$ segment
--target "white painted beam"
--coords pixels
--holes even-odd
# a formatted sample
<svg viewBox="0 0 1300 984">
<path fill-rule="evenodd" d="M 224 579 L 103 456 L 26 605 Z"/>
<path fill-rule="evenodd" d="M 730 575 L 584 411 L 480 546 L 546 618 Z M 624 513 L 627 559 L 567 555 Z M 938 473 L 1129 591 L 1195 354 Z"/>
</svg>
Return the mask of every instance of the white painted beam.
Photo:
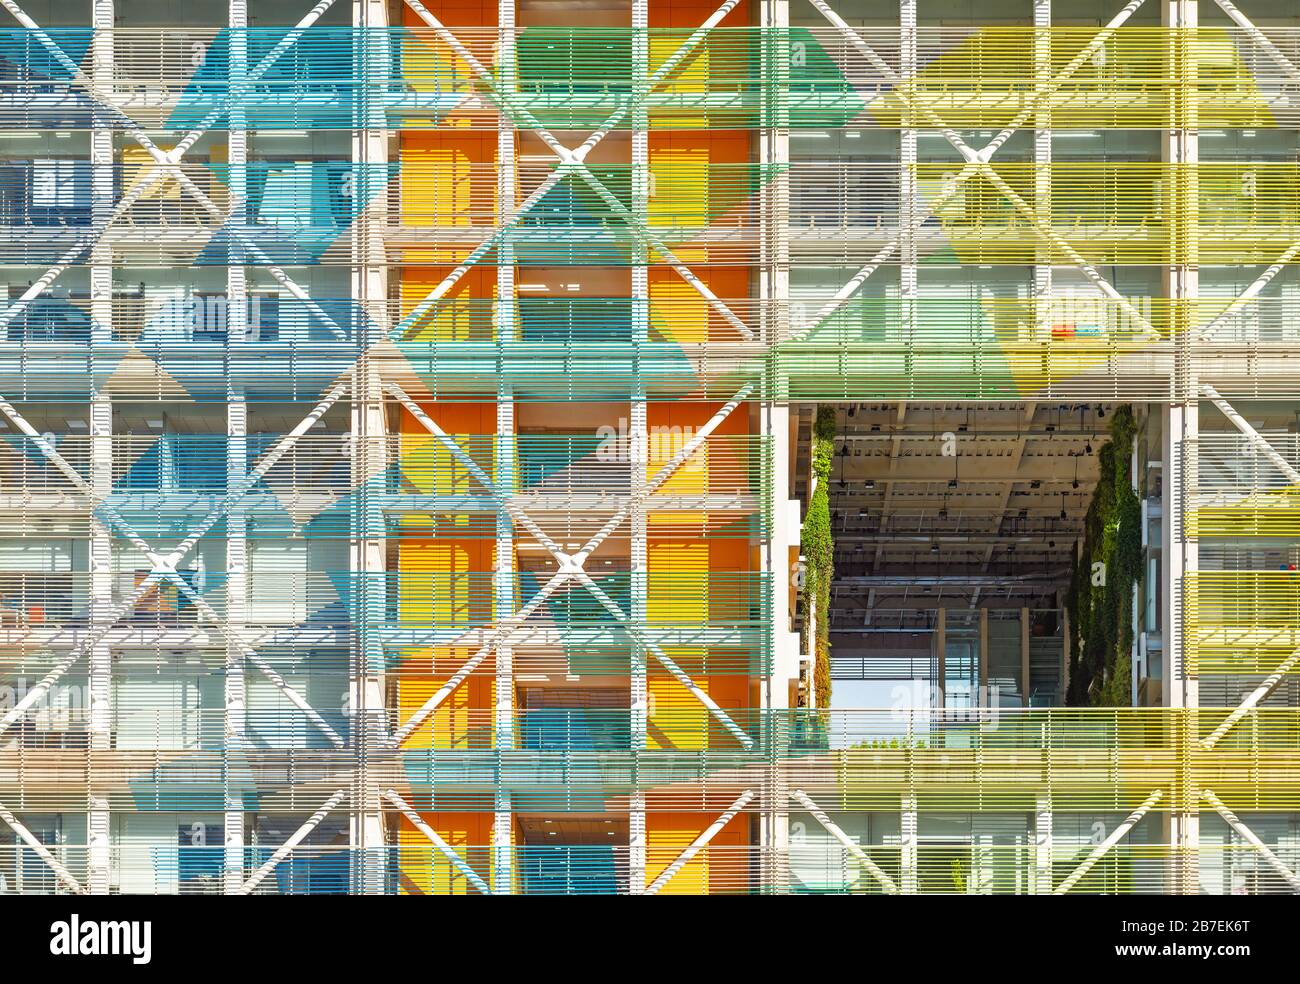
<svg viewBox="0 0 1300 984">
<path fill-rule="evenodd" d="M 390 789 L 384 795 L 434 846 L 482 895 L 493 894 L 488 884 L 437 832 L 433 830 L 413 808 L 406 803 L 396 791 Z"/>
<path fill-rule="evenodd" d="M 754 797 L 754 790 L 746 790 L 667 867 L 646 888 L 642 895 L 656 895 L 663 888 L 748 804 Z"/>
<path fill-rule="evenodd" d="M 252 893 L 280 862 L 292 852 L 325 818 L 347 795 L 345 790 L 340 789 L 332 796 L 278 848 L 264 864 L 260 866 L 241 887 L 237 894 L 248 895 Z"/>
<path fill-rule="evenodd" d="M 791 790 L 790 796 L 802 805 L 843 847 L 850 852 L 881 886 L 887 894 L 899 894 L 899 887 L 888 874 L 876 864 L 862 848 L 856 843 L 801 789 Z"/>
<path fill-rule="evenodd" d="M 1228 824 L 1235 831 L 1262 856 L 1265 860 L 1292 888 L 1295 892 L 1300 893 L 1300 877 L 1287 865 L 1246 825 L 1231 811 L 1222 802 L 1211 789 L 1203 789 L 1201 795 L 1210 805 Z"/>
<path fill-rule="evenodd" d="M 60 881 L 75 894 L 87 894 L 87 890 L 55 856 L 7 808 L 0 804 L 0 819 L 13 830 L 18 837 L 47 865 Z"/>
<path fill-rule="evenodd" d="M 1076 869 L 1053 890 L 1052 895 L 1066 895 L 1092 868 L 1163 798 L 1163 792 L 1157 789 L 1107 837 L 1100 843 Z"/>
</svg>

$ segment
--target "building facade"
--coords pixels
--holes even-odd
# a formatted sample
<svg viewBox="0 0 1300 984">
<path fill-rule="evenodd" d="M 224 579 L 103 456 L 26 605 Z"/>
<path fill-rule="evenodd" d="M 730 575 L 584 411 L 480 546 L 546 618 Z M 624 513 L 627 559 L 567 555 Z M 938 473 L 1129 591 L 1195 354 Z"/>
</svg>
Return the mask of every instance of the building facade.
<svg viewBox="0 0 1300 984">
<path fill-rule="evenodd" d="M 1300 246 L 1300 16 L 1281 0 L 1095 0 L 1063 10 L 1046 0 L 301 0 L 0 0 L 0 227 L 6 295 L 0 334 L 0 893 L 293 894 L 1275 893 L 1300 891 L 1300 374 L 1296 353 Z"/>
</svg>

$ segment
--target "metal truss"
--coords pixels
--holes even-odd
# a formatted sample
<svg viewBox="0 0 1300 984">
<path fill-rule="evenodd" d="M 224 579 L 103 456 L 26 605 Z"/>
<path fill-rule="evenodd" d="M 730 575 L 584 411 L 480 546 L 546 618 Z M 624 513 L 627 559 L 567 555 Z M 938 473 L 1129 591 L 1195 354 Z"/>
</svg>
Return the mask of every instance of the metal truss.
<svg viewBox="0 0 1300 984">
<path fill-rule="evenodd" d="M 1130 302 L 1045 221 L 990 165 L 991 159 L 1002 146 L 1038 112 L 1037 103 L 1062 86 L 1141 6 L 1144 0 L 1132 0 L 1050 81 L 1036 84 L 1028 99 L 1029 106 L 979 151 L 973 149 L 926 104 L 923 97 L 918 98 L 909 80 L 901 78 L 847 22 L 822 0 L 808 0 L 843 35 L 846 40 L 895 86 L 895 92 L 920 122 L 939 131 L 966 163 L 930 205 L 928 213 L 918 211 L 907 228 L 885 246 L 814 315 L 806 332 L 815 329 L 858 292 L 867 279 L 899 248 L 904 236 L 912 234 L 947 201 L 953 198 L 970 178 L 978 174 L 987 180 L 1029 219 L 1036 233 L 1073 262 L 1103 295 L 1114 301 L 1155 339 L 1160 335 Z"/>
<path fill-rule="evenodd" d="M 348 745 L 309 702 L 283 679 L 176 570 L 207 532 L 227 517 L 294 445 L 349 389 L 340 383 L 270 451 L 176 547 L 166 555 L 158 554 L 9 402 L 0 400 L 0 410 L 71 483 L 117 533 L 146 555 L 154 568 L 129 598 L 99 621 L 96 630 L 62 659 L 0 719 L 0 735 L 29 712 L 72 667 L 102 642 L 120 620 L 128 615 L 162 583 L 170 583 L 339 750 Z M 625 498 L 602 529 L 574 555 L 565 554 L 509 496 L 498 491 L 494 484 L 394 381 L 382 386 L 472 470 L 503 511 L 544 545 L 560 563 L 560 570 L 529 602 L 495 630 L 490 641 L 385 741 L 394 752 L 487 657 L 505 645 L 558 588 L 571 581 L 579 583 L 748 749 L 754 740 L 651 639 L 641 638 L 627 614 L 582 568 L 588 556 L 636 510 L 638 502 L 659 489 L 745 399 L 753 387 L 745 386 L 633 497 Z M 333 0 L 321 0 L 171 152 L 162 152 L 139 126 L 112 104 L 112 99 L 12 0 L 0 0 L 11 14 L 38 39 L 96 103 L 153 159 L 155 166 L 118 203 L 105 219 L 90 228 L 67 254 L 0 315 L 0 328 L 19 316 L 78 259 L 90 252 L 116 221 L 161 180 L 174 180 L 216 221 L 227 224 L 250 254 L 262 260 L 270 274 L 340 339 L 347 335 L 233 220 L 243 203 L 235 198 L 224 211 L 178 167 L 184 155 L 219 117 L 247 93 L 333 4 Z M 668 261 L 670 266 L 746 338 L 754 334 L 686 265 L 610 192 L 583 162 L 588 153 L 638 106 L 635 101 L 624 105 L 573 152 L 563 147 L 537 119 L 512 104 L 489 71 L 417 0 L 406 2 L 472 68 L 499 109 L 538 133 L 560 162 L 560 168 L 502 222 L 493 238 L 478 248 L 393 331 L 398 339 L 433 307 L 566 174 L 577 174 L 624 219 L 631 231 Z M 338 790 L 246 880 L 230 886 L 235 894 L 249 894 L 349 795 L 346 788 Z M 727 0 L 650 78 L 640 98 L 671 75 L 739 1 Z M 482 891 L 488 887 L 392 789 L 382 794 Z M 645 891 L 654 895 L 753 797 L 748 792 Z M 0 815 L 74 892 L 86 889 L 6 809 Z"/>
</svg>

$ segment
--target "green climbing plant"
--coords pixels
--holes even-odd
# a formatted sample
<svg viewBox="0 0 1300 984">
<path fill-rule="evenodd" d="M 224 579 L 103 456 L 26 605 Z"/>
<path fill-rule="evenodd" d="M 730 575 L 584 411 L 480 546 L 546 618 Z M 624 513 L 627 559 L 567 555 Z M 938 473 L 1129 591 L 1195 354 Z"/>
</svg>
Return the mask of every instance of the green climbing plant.
<svg viewBox="0 0 1300 984">
<path fill-rule="evenodd" d="M 965 868 L 961 860 L 957 858 L 953 858 L 951 862 L 951 870 L 953 886 L 955 890 L 958 894 L 965 894 L 967 884 Z"/>
<path fill-rule="evenodd" d="M 813 682 L 816 707 L 829 707 L 831 695 L 828 613 L 834 569 L 828 488 L 833 457 L 837 414 L 832 406 L 820 406 L 814 421 L 811 444 L 811 470 L 816 479 L 802 526 L 801 544 L 805 562 L 803 590 L 800 600 L 805 652 L 808 644 L 809 604 L 814 604 L 817 612 L 815 638 L 811 640 L 814 653 L 814 677 Z"/>
<path fill-rule="evenodd" d="M 1085 518 L 1084 540 L 1073 570 L 1067 602 L 1072 634 L 1069 684 L 1065 703 L 1074 706 L 1123 706 L 1130 703 L 1130 648 L 1134 637 L 1131 610 L 1132 589 L 1142 576 L 1140 502 L 1132 487 L 1131 460 L 1137 425 L 1131 406 L 1121 406 L 1115 411 L 1109 430 L 1111 439 L 1099 450 L 1099 478 Z"/>
</svg>

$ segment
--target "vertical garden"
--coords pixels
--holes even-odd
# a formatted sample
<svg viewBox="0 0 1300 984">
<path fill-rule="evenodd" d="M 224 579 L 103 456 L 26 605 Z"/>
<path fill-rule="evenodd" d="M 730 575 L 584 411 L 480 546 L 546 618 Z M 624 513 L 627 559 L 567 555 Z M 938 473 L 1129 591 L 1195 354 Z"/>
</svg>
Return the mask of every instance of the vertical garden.
<svg viewBox="0 0 1300 984">
<path fill-rule="evenodd" d="M 1071 632 L 1071 658 L 1066 703 L 1072 706 L 1121 706 L 1130 704 L 1131 648 L 1133 640 L 1132 593 L 1142 574 L 1141 511 L 1138 496 L 1133 487 L 1132 455 L 1137 427 L 1132 407 L 1125 405 L 1116 409 L 1109 428 L 1110 438 L 1098 453 L 1099 477 L 1085 520 L 1084 538 L 1075 562 L 1067 601 Z"/>
<path fill-rule="evenodd" d="M 811 470 L 813 486 L 801 533 L 801 543 L 805 564 L 803 593 L 800 600 L 805 652 L 811 641 L 814 654 L 814 688 L 815 707 L 829 707 L 831 695 L 829 639 L 829 617 L 830 589 L 834 574 L 834 548 L 830 524 L 829 479 L 833 457 L 836 426 L 836 412 L 832 406 L 819 406 L 813 426 L 811 445 Z M 814 636 L 810 641 L 807 637 L 811 626 Z"/>
</svg>

